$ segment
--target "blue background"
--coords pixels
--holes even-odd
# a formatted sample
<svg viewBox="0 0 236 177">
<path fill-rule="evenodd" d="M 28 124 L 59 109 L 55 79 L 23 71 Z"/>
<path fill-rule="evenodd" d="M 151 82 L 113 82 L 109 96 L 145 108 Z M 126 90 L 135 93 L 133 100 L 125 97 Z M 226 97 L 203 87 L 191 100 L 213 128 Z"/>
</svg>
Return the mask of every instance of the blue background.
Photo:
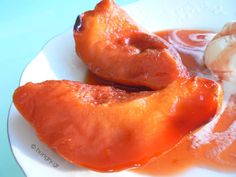
<svg viewBox="0 0 236 177">
<path fill-rule="evenodd" d="M 74 24 L 77 15 L 88 9 L 92 9 L 99 0 L 37 0 L 0 0 L 0 177 L 23 177 L 24 175 L 20 168 L 17 164 L 11 152 L 8 140 L 7 131 L 7 125 L 8 111 L 12 101 L 12 95 L 16 87 L 18 86 L 20 77 L 25 67 L 37 54 L 45 43 L 54 36 L 64 31 Z M 136 1 L 134 0 L 117 0 L 116 2 L 122 5 Z"/>
</svg>

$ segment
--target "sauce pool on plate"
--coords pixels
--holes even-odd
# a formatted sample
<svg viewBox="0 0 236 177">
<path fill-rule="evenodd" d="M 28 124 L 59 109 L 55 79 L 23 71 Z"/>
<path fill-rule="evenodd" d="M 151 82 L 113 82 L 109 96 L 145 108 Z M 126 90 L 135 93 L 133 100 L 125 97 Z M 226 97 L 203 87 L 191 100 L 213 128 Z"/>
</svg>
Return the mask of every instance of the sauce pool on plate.
<svg viewBox="0 0 236 177">
<path fill-rule="evenodd" d="M 163 38 L 173 45 L 179 53 L 181 57 L 183 63 L 187 68 L 190 73 L 195 75 L 208 74 L 209 74 L 209 70 L 206 67 L 203 60 L 203 56 L 206 46 L 215 34 L 215 33 L 209 31 L 199 30 L 168 30 L 164 31 L 156 32 L 157 35 Z"/>
<path fill-rule="evenodd" d="M 134 170 L 136 172 L 154 175 L 169 174 L 180 172 L 192 166 L 201 166 L 221 170 L 236 171 L 236 87 L 234 88 L 234 83 L 222 83 L 224 90 L 224 103 L 222 109 L 212 121 L 194 132 L 191 133 L 187 136 L 172 149 L 164 154 L 151 160 L 148 164 L 141 168 Z M 191 74 L 209 78 L 214 78 L 204 64 L 204 52 L 206 47 L 210 40 L 214 37 L 215 33 L 209 31 L 199 30 L 167 30 L 154 33 L 166 40 L 174 46 L 180 55 L 183 63 Z M 136 91 L 149 90 L 148 88 L 142 87 L 130 87 L 107 81 L 89 72 L 87 73 L 86 83 L 102 85 L 111 85 L 131 92 Z"/>
</svg>

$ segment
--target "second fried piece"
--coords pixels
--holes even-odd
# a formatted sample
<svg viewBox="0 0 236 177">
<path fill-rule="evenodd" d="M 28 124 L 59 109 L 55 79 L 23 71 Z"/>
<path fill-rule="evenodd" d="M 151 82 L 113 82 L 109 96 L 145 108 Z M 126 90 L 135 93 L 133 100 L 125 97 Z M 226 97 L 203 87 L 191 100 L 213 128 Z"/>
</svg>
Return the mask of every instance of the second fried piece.
<svg viewBox="0 0 236 177">
<path fill-rule="evenodd" d="M 90 70 L 97 75 L 105 79 L 127 85 L 144 86 L 154 89 L 154 90 L 163 88 L 175 80 L 180 77 L 185 77 L 187 73 L 185 68 L 182 64 L 180 57 L 173 47 L 163 39 L 145 30 L 137 25 L 119 6 L 115 4 L 113 0 L 103 0 L 98 4 L 94 10 L 86 12 L 78 17 L 74 29 L 74 35 L 76 47 L 76 51 L 79 56 L 87 65 Z"/>
</svg>

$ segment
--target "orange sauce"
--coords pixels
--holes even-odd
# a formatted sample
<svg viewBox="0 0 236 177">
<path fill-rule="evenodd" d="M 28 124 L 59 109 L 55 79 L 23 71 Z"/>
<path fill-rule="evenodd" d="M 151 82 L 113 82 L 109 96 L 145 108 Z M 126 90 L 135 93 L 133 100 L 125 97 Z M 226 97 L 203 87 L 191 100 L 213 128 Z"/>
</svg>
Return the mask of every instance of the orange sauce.
<svg viewBox="0 0 236 177">
<path fill-rule="evenodd" d="M 203 60 L 203 56 L 206 46 L 211 39 L 215 33 L 209 32 L 210 31 L 198 30 L 165 30 L 167 31 L 156 32 L 157 35 L 165 39 L 166 40 L 176 48 L 180 55 L 182 60 L 183 64 L 187 67 L 188 71 L 194 75 L 199 75 L 199 73 L 209 74 L 209 70 L 206 67 Z"/>
<path fill-rule="evenodd" d="M 163 175 L 176 173 L 181 172 L 191 167 L 196 166 L 213 169 L 219 171 L 236 172 L 236 95 L 231 96 L 227 105 L 223 113 L 218 115 L 213 121 L 187 136 L 171 150 L 160 156 L 155 158 L 142 168 L 134 170 L 137 172 L 154 175 Z"/>
<path fill-rule="evenodd" d="M 93 85 L 103 85 L 112 86 L 119 89 L 125 90 L 129 92 L 147 91 L 149 90 L 150 91 L 151 89 L 144 87 L 134 86 L 130 86 L 124 85 L 110 81 L 104 79 L 100 77 L 99 77 L 91 72 L 89 71 L 88 71 L 86 76 L 85 83 Z"/>
<path fill-rule="evenodd" d="M 224 90 L 226 95 L 228 95 L 228 99 L 226 98 L 224 107 L 218 115 L 208 124 L 191 133 L 187 136 L 173 148 L 164 154 L 151 160 L 150 162 L 143 167 L 133 170 L 136 172 L 152 175 L 163 175 L 181 172 L 193 166 L 197 166 L 219 170 L 236 172 L 236 86 L 235 89 L 235 93 L 227 93 L 226 89 Z M 168 30 L 155 33 L 166 40 L 175 47 L 181 56 L 183 64 L 187 67 L 189 71 L 192 75 L 196 75 L 208 77 L 210 75 L 210 71 L 205 67 L 203 58 L 205 47 L 214 35 L 212 32 L 200 30 Z M 141 87 L 133 87 L 125 86 L 101 79 L 89 72 L 87 76 L 86 82 L 90 84 L 110 85 L 130 91 L 134 91 L 147 90 L 147 88 Z"/>
</svg>

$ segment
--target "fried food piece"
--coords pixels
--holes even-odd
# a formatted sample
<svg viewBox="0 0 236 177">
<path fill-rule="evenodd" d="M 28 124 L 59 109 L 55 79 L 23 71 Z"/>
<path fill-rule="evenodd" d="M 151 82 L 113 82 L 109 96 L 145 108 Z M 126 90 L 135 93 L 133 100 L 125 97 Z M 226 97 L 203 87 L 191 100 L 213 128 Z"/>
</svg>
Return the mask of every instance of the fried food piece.
<svg viewBox="0 0 236 177">
<path fill-rule="evenodd" d="M 179 54 L 176 51 L 168 42 L 154 34 L 147 32 L 136 24 L 119 6 L 115 4 L 113 0 L 103 0 L 96 6 L 95 10 L 86 12 L 77 18 L 74 28 L 74 35 L 76 47 L 76 51 L 78 55 L 87 65 L 90 71 L 104 79 L 127 85 L 138 86 L 145 86 L 155 90 L 163 88 L 175 80 L 180 77 L 186 77 L 187 72 L 181 61 Z"/>
<path fill-rule="evenodd" d="M 161 154 L 175 145 L 186 134 L 211 120 L 216 113 L 218 108 L 222 101 L 222 91 L 218 84 L 212 81 L 196 77 L 188 80 L 180 81 L 175 81 L 166 88 L 160 91 L 149 91 L 129 93 L 125 91 L 106 86 L 93 86 L 70 81 L 47 81 L 37 84 L 29 83 L 20 87 L 15 91 L 13 99 L 16 107 L 23 116 L 34 128 L 41 141 L 45 143 L 63 157 L 74 164 L 84 166 L 97 171 L 117 171 L 145 164 L 149 160 L 153 157 Z"/>
</svg>

